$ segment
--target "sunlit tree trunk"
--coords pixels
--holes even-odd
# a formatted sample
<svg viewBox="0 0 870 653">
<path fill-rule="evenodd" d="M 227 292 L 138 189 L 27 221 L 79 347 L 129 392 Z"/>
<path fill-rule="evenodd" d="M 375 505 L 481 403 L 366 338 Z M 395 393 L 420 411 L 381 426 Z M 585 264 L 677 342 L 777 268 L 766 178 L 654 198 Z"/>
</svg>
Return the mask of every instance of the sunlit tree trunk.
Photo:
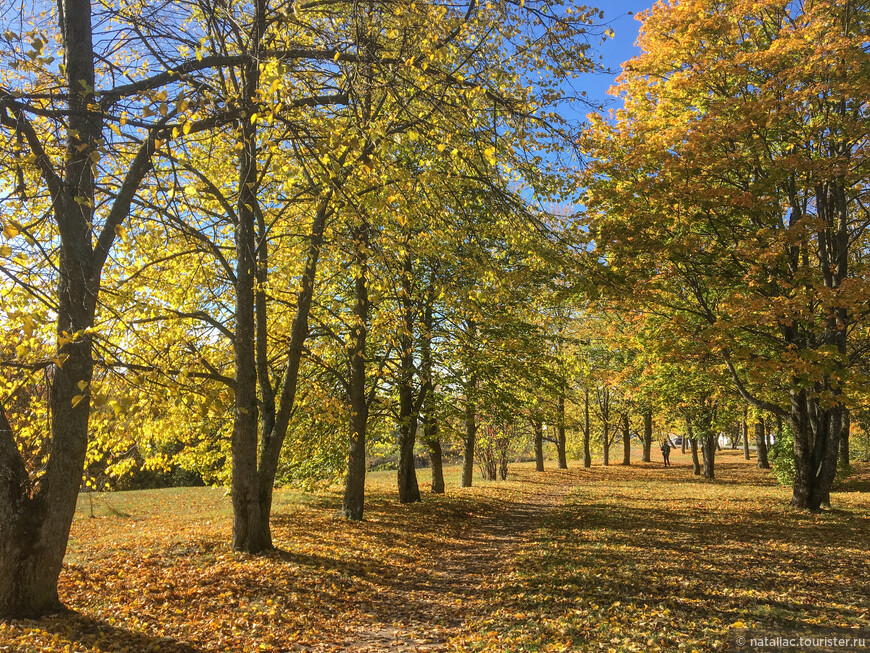
<svg viewBox="0 0 870 653">
<path fill-rule="evenodd" d="M 476 401 L 477 387 L 477 373 L 472 369 L 469 373 L 466 381 L 465 394 L 465 434 L 461 480 L 460 487 L 472 487 L 475 448 L 477 429 Z M 468 320 L 467 329 L 469 339 L 473 341 L 476 336 L 476 325 L 474 321 Z"/>
<path fill-rule="evenodd" d="M 622 466 L 629 466 L 631 463 L 631 451 L 630 428 L 630 422 L 627 414 L 623 416 L 623 432 L 622 436 L 623 444 L 623 457 Z"/>
<path fill-rule="evenodd" d="M 535 419 L 532 424 L 533 428 L 534 444 L 536 463 L 536 471 L 544 471 L 543 442 L 543 423 Z"/>
<path fill-rule="evenodd" d="M 366 433 L 368 417 L 368 403 L 366 393 L 366 350 L 369 314 L 369 300 L 367 284 L 368 274 L 369 226 L 364 221 L 354 232 L 355 260 L 357 269 L 354 287 L 355 291 L 355 299 L 349 351 L 350 361 L 350 371 L 348 387 L 350 415 L 349 420 L 349 443 L 347 473 L 345 481 L 345 491 L 341 513 L 346 519 L 359 520 L 363 519 L 366 467 Z"/>
<path fill-rule="evenodd" d="M 557 404 L 557 435 L 556 439 L 558 462 L 558 469 L 567 469 L 566 442 L 565 407 L 565 386 L 563 382 L 560 386 L 560 391 Z"/>
<path fill-rule="evenodd" d="M 43 171 L 54 199 L 54 214 L 60 238 L 57 296 L 57 320 L 58 350 L 65 363 L 53 366 L 50 385 L 51 443 L 49 459 L 39 488 L 34 488 L 15 441 L 13 430 L 4 413 L 0 419 L 0 618 L 34 616 L 61 610 L 57 582 L 67 544 L 86 457 L 90 403 L 90 384 L 93 374 L 92 334 L 85 332 L 93 327 L 102 265 L 95 255 L 91 238 L 95 194 L 90 154 L 96 152 L 102 127 L 93 92 L 95 81 L 91 26 L 91 8 L 89 0 L 68 0 L 63 4 L 65 21 L 63 29 L 66 57 L 66 82 L 69 93 L 69 115 L 64 182 L 52 172 Z M 67 342 L 69 334 L 75 334 L 74 342 Z"/>
<path fill-rule="evenodd" d="M 684 444 L 688 439 L 691 450 L 691 454 L 693 466 L 693 475 L 701 475 L 701 466 L 698 453 L 698 444 L 690 418 L 686 415 L 686 422 L 687 436 L 682 439 Z"/>
<path fill-rule="evenodd" d="M 741 425 L 742 431 L 742 441 L 744 460 L 750 460 L 749 436 L 748 429 L 748 408 L 744 408 L 743 417 Z"/>
<path fill-rule="evenodd" d="M 644 424 L 643 447 L 643 451 L 642 462 L 651 462 L 651 451 L 653 435 L 653 417 L 651 409 L 647 409 L 644 413 Z"/>
<path fill-rule="evenodd" d="M 434 323 L 433 314 L 434 299 L 431 285 L 423 313 L 423 328 L 421 351 L 421 368 L 424 380 L 424 389 L 425 395 L 423 404 L 424 408 L 423 423 L 424 432 L 423 439 L 429 449 L 432 476 L 431 485 L 431 493 L 440 494 L 445 492 L 442 449 L 438 429 L 438 422 L 434 409 L 434 386 L 432 372 L 432 332 Z"/>
<path fill-rule="evenodd" d="M 584 465 L 585 469 L 591 467 L 590 436 L 591 436 L 590 425 L 590 417 L 589 394 L 588 388 L 584 390 L 584 432 L 583 437 Z"/>
<path fill-rule="evenodd" d="M 472 487 L 475 445 L 477 431 L 476 412 L 476 406 L 473 396 L 476 392 L 477 381 L 476 374 L 472 372 L 466 384 L 465 429 L 465 434 L 462 469 L 461 483 L 461 487 Z"/>
<path fill-rule="evenodd" d="M 756 422 L 755 427 L 755 435 L 757 454 L 757 467 L 760 469 L 770 469 L 765 434 L 765 425 L 763 419 L 759 418 Z"/>
<path fill-rule="evenodd" d="M 257 358 L 256 353 L 256 284 L 258 263 L 257 256 L 257 213 L 259 181 L 257 127 L 254 120 L 241 119 L 238 130 L 240 142 L 238 166 L 238 204 L 236 209 L 237 221 L 235 228 L 236 266 L 234 350 L 235 370 L 235 411 L 231 445 L 232 457 L 233 550 L 255 553 L 271 548 L 271 540 L 261 509 L 257 469 L 258 465 L 259 422 Z M 254 13 L 250 37 L 252 61 L 244 67 L 242 85 L 243 102 L 249 103 L 248 112 L 253 113 L 253 103 L 259 90 L 260 69 L 257 55 L 265 32 L 265 0 L 257 0 L 254 4 Z"/>
<path fill-rule="evenodd" d="M 716 433 L 707 428 L 702 438 L 703 458 L 703 474 L 706 479 L 715 479 L 715 466 L 714 464 L 718 438 Z"/>
<path fill-rule="evenodd" d="M 397 476 L 399 499 L 401 503 L 412 503 L 421 501 L 415 466 L 414 450 L 418 423 L 418 415 L 413 388 L 414 364 L 414 347 L 413 343 L 414 325 L 414 309 L 412 293 L 413 265 L 410 244 L 406 242 L 401 282 L 402 331 L 400 336 L 399 405 L 399 463 Z"/>
</svg>

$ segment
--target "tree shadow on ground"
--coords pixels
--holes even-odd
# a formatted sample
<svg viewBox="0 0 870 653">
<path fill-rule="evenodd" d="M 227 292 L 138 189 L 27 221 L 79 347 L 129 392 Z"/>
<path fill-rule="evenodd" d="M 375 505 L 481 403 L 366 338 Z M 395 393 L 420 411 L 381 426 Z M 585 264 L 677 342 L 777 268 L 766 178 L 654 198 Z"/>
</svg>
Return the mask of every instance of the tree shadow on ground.
<svg viewBox="0 0 870 653">
<path fill-rule="evenodd" d="M 167 637 L 157 637 L 112 625 L 108 621 L 71 611 L 34 620 L 19 621 L 16 625 L 23 627 L 36 626 L 46 633 L 63 637 L 65 641 L 71 641 L 74 646 L 71 650 L 77 650 L 82 647 L 87 650 L 103 650 L 164 653 L 199 653 L 200 649 L 190 644 Z M 50 646 L 40 650 L 69 650 L 67 649 L 54 649 Z"/>
</svg>

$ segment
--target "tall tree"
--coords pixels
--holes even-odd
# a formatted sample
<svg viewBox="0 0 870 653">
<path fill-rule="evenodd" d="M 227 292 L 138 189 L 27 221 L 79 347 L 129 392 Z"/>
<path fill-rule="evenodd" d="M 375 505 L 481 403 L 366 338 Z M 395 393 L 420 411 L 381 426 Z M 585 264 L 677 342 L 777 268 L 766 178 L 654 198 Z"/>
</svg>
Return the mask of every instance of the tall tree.
<svg viewBox="0 0 870 653">
<path fill-rule="evenodd" d="M 625 106 L 614 126 L 599 122 L 591 133 L 590 145 L 607 142 L 607 153 L 590 170 L 590 208 L 596 216 L 593 238 L 618 278 L 639 280 L 637 298 L 677 319 L 704 321 L 708 347 L 717 353 L 741 396 L 755 407 L 789 420 L 794 434 L 795 477 L 792 504 L 813 510 L 829 502 L 844 415 L 850 403 L 846 390 L 856 364 L 849 343 L 850 326 L 860 312 L 868 281 L 858 254 L 870 219 L 860 199 L 867 186 L 867 162 L 860 144 L 867 140 L 866 99 L 868 55 L 862 41 L 869 14 L 862 2 L 800 3 L 695 0 L 677 5 L 658 5 L 646 15 L 640 42 L 643 53 L 625 67 L 622 90 Z"/>
</svg>

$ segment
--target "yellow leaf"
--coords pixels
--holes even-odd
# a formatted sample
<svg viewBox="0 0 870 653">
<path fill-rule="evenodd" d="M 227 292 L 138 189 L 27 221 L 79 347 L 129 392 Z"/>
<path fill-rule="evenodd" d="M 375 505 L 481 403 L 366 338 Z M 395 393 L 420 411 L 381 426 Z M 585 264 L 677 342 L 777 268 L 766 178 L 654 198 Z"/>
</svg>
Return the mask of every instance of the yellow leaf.
<svg viewBox="0 0 870 653">
<path fill-rule="evenodd" d="M 1 247 L 0 245 L 0 256 L 5 257 L 11 256 L 12 252 L 12 248 L 10 246 L 6 245 L 2 245 Z"/>
<path fill-rule="evenodd" d="M 72 407 L 74 408 L 84 399 L 84 395 L 77 395 L 72 398 L 71 403 Z"/>
<path fill-rule="evenodd" d="M 77 384 L 78 389 L 83 392 L 88 385 L 88 382 L 84 381 L 85 380 L 80 380 Z"/>
<path fill-rule="evenodd" d="M 257 113 L 253 113 L 255 114 L 252 114 L 250 120 L 251 124 L 255 124 L 258 118 L 258 114 Z"/>
</svg>

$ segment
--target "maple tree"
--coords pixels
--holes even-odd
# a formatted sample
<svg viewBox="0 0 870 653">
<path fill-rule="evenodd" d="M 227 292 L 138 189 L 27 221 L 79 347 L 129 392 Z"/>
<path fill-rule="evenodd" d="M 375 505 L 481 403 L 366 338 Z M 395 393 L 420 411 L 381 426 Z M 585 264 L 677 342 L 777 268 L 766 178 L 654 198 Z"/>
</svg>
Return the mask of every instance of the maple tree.
<svg viewBox="0 0 870 653">
<path fill-rule="evenodd" d="M 672 320 L 697 322 L 707 346 L 719 354 L 741 396 L 758 408 L 789 420 L 794 434 L 795 473 L 793 504 L 806 509 L 828 504 L 846 410 L 864 395 L 853 326 L 865 316 L 866 278 L 864 257 L 867 214 L 861 198 L 867 183 L 865 155 L 867 54 L 861 40 L 868 13 L 859 2 L 696 2 L 655 6 L 645 17 L 640 40 L 642 54 L 625 65 L 620 90 L 625 103 L 612 123 L 597 117 L 586 142 L 596 161 L 588 175 L 593 237 L 598 255 L 606 258 L 618 282 L 631 285 L 639 300 L 666 310 Z"/>
</svg>

